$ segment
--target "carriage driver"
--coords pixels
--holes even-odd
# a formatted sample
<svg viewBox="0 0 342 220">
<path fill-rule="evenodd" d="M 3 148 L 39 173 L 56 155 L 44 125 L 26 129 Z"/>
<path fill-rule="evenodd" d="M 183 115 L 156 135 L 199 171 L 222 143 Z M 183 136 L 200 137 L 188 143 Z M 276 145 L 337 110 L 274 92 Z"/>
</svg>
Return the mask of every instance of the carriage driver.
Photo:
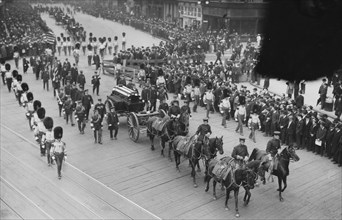
<svg viewBox="0 0 342 220">
<path fill-rule="evenodd" d="M 275 156 L 281 152 L 282 150 L 280 142 L 280 131 L 274 131 L 273 136 L 274 134 L 274 138 L 268 141 L 266 149 L 266 153 L 267 153 L 271 162 L 269 169 L 270 177 L 273 168 L 273 165 L 275 169 L 277 165 L 275 162 Z"/>
<path fill-rule="evenodd" d="M 169 115 L 171 118 L 172 119 L 179 118 L 181 113 L 181 110 L 179 106 L 179 102 L 178 100 L 174 100 L 171 102 L 171 106 L 169 110 Z"/>
<path fill-rule="evenodd" d="M 211 128 L 211 127 L 208 123 L 208 118 L 204 118 L 203 120 L 203 124 L 200 125 L 197 130 L 195 138 L 197 138 L 197 142 L 200 143 L 205 144 L 209 144 L 209 138 L 212 133 Z"/>
<path fill-rule="evenodd" d="M 245 144 L 245 138 L 241 137 L 239 140 L 240 144 L 234 147 L 233 151 L 231 155 L 235 160 L 236 164 L 236 168 L 243 168 L 244 164 L 248 161 L 249 157 L 249 155 L 247 147 Z"/>
</svg>

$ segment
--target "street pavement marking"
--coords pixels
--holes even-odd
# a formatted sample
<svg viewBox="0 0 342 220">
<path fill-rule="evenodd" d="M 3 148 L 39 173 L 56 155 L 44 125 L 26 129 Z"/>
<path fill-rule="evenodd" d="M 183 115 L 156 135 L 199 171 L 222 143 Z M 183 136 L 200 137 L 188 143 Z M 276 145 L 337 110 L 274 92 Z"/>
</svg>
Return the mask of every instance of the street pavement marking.
<svg viewBox="0 0 342 220">
<path fill-rule="evenodd" d="M 159 220 L 163 219 L 161 218 L 147 210 L 129 199 L 112 189 L 96 179 L 79 169 L 68 162 L 64 162 L 73 168 L 86 176 L 99 184 L 112 192 L 117 195 L 121 198 L 125 200 L 152 216 L 156 219 L 161 219 Z M 36 147 L 36 144 L 23 136 L 5 125 L 1 124 L 2 127 L 10 131 L 15 134 L 22 139 L 26 141 L 35 147 Z M 26 195 L 25 198 L 27 198 Z M 53 219 L 52 217 L 51 219 Z"/>
<path fill-rule="evenodd" d="M 1 150 L 5 151 L 7 153 L 15 159 L 34 172 L 39 174 L 39 175 L 43 176 L 43 178 L 47 179 L 47 181 L 51 182 L 55 185 L 56 183 L 54 182 L 42 175 L 36 170 L 30 166 L 29 166 L 24 163 L 19 159 L 11 153 L 2 147 L 1 146 Z M 103 217 L 99 215 L 89 207 L 77 199 L 71 194 L 60 188 L 59 189 L 67 195 L 69 196 L 81 205 L 90 211 L 90 212 L 99 217 L 99 219 L 104 219 Z"/>
<path fill-rule="evenodd" d="M 3 181 L 17 192 L 27 200 L 31 203 L 43 213 L 50 219 L 55 219 L 47 213 L 42 209 L 34 202 L 26 196 L 18 189 L 13 185 L 7 181 L 0 175 L 0 179 Z"/>
</svg>

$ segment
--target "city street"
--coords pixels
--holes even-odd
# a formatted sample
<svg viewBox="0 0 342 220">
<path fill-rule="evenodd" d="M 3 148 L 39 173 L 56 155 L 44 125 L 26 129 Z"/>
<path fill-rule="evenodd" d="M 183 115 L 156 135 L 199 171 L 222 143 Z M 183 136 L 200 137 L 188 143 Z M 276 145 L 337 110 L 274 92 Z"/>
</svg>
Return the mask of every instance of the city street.
<svg viewBox="0 0 342 220">
<path fill-rule="evenodd" d="M 1 219 L 167 219 L 234 219 L 234 198 L 229 199 L 229 212 L 224 209 L 224 192 L 217 187 L 218 200 L 213 200 L 211 183 L 209 193 L 204 192 L 204 168 L 201 161 L 202 172 L 197 173 L 198 188 L 193 187 L 188 160 L 181 158 L 180 172 L 176 171 L 175 164 L 160 155 L 159 138 L 155 140 L 156 150 L 151 152 L 149 138 L 142 134 L 136 144 L 129 139 L 126 118 L 120 118 L 118 140 L 110 140 L 106 123 L 104 126 L 103 145 L 94 144 L 92 131 L 88 122 L 84 135 L 79 134 L 78 130 L 65 122 L 58 114 L 58 107 L 52 91 L 43 90 L 43 82 L 35 79 L 31 67 L 27 74 L 23 76 L 23 82 L 27 82 L 35 98 L 40 100 L 46 111 L 46 115 L 54 118 L 54 126 L 62 126 L 64 130 L 63 140 L 67 143 L 68 158 L 62 169 L 62 180 L 57 179 L 56 164 L 52 168 L 47 166 L 46 158 L 39 155 L 39 147 L 34 141 L 33 133 L 29 130 L 24 108 L 18 106 L 13 93 L 8 93 L 6 86 L 1 86 L 1 171 Z M 278 185 L 277 178 L 252 190 L 251 202 L 247 207 L 243 206 L 244 189 L 239 190 L 239 211 L 242 219 L 341 219 L 342 193 L 342 170 L 328 159 L 303 150 L 297 150 L 300 161 L 291 163 L 287 189 L 283 192 L 284 202 L 279 201 L 277 189 Z M 160 40 L 133 28 L 84 14 L 79 13 L 75 15 L 76 21 L 82 24 L 88 33 L 92 32 L 97 37 L 121 36 L 121 32 L 126 32 L 128 45 L 147 46 L 158 44 Z M 236 121 L 229 121 L 226 129 L 221 126 L 221 116 L 216 113 L 210 116 L 209 122 L 213 132 L 212 137 L 223 137 L 224 145 L 224 154 L 217 157 L 230 156 L 233 149 L 239 142 L 240 135 L 234 132 L 237 125 Z M 95 67 L 88 67 L 86 56 L 81 55 L 79 67 L 86 75 L 86 87 L 96 103 L 99 96 L 105 101 L 115 84 L 113 76 L 101 75 L 100 96 L 93 95 L 90 83 Z M 244 137 L 250 154 L 254 148 L 265 149 L 270 137 L 264 137 L 261 132 L 257 132 L 255 144 L 248 138 L 249 132 L 244 126 Z M 190 135 L 194 134 L 205 115 L 205 110 L 201 107 L 197 113 L 193 113 L 190 122 Z M 56 36 L 66 32 L 46 14 L 41 15 Z M 314 88 L 320 81 L 307 84 L 306 101 L 317 99 L 318 88 Z M 58 57 L 62 62 L 67 58 L 73 63 L 73 56 L 63 56 Z M 270 91 L 278 85 L 272 81 Z M 283 93 L 283 87 L 274 92 Z M 22 64 L 18 70 L 22 74 Z M 14 66 L 13 60 L 8 63 Z"/>
</svg>

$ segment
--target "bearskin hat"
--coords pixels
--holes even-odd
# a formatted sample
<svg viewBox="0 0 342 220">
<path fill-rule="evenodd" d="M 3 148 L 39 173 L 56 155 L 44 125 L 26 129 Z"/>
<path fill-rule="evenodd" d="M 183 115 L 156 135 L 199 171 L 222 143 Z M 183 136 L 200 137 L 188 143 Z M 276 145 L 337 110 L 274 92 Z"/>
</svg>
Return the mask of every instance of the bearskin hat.
<svg viewBox="0 0 342 220">
<path fill-rule="evenodd" d="M 57 41 L 61 41 L 61 38 L 59 37 L 57 37 Z"/>
<path fill-rule="evenodd" d="M 37 111 L 41 106 L 42 105 L 40 101 L 39 100 L 35 100 L 33 103 L 34 111 Z"/>
<path fill-rule="evenodd" d="M 45 117 L 45 112 L 46 114 L 45 108 L 41 107 L 42 108 L 37 109 L 37 114 L 39 119 L 44 119 Z"/>
<path fill-rule="evenodd" d="M 77 49 L 80 49 L 80 43 L 78 41 L 75 45 L 76 50 Z"/>
<path fill-rule="evenodd" d="M 67 37 L 67 41 L 70 41 L 70 37 Z"/>
<path fill-rule="evenodd" d="M 93 38 L 91 37 L 89 37 L 89 42 L 92 42 L 93 40 Z"/>
<path fill-rule="evenodd" d="M 140 69 L 144 69 L 145 68 L 145 64 L 143 63 L 140 64 Z"/>
<path fill-rule="evenodd" d="M 245 105 L 246 103 L 246 97 L 242 95 L 240 96 L 239 97 L 239 104 L 241 105 Z"/>
<path fill-rule="evenodd" d="M 5 69 L 8 71 L 10 71 L 11 67 L 12 66 L 8 63 L 5 64 Z"/>
<path fill-rule="evenodd" d="M 111 42 L 111 37 L 108 37 L 108 41 Z"/>
<path fill-rule="evenodd" d="M 50 117 L 46 117 L 43 121 L 43 123 L 45 127 L 45 128 L 49 130 L 53 128 L 54 122 L 52 118 Z"/>
<path fill-rule="evenodd" d="M 66 37 L 63 37 L 63 38 L 64 43 L 67 39 Z"/>
<path fill-rule="evenodd" d="M 93 37 L 93 41 L 96 42 L 97 40 L 97 38 L 95 37 Z"/>
<path fill-rule="evenodd" d="M 54 128 L 54 138 L 57 139 L 61 139 L 63 136 L 63 128 L 59 126 L 58 126 Z"/>
<path fill-rule="evenodd" d="M 17 77 L 17 81 L 20 82 L 22 81 L 22 75 L 18 74 Z"/>
<path fill-rule="evenodd" d="M 33 94 L 32 92 L 28 92 L 26 95 L 28 101 L 32 101 L 34 99 Z"/>
<path fill-rule="evenodd" d="M 114 40 L 116 40 L 117 42 L 118 38 L 117 35 L 116 37 L 115 35 Z"/>
<path fill-rule="evenodd" d="M 90 32 L 89 35 L 91 37 L 94 35 Z"/>
<path fill-rule="evenodd" d="M 208 82 L 207 85 L 207 89 L 209 90 L 213 89 L 213 87 L 212 82 Z"/>
<path fill-rule="evenodd" d="M 63 39 L 64 35 L 62 32 L 60 35 Z"/>
<path fill-rule="evenodd" d="M 26 92 L 30 89 L 29 88 L 28 84 L 24 82 L 24 83 L 21 84 L 22 89 L 25 93 Z"/>
<path fill-rule="evenodd" d="M 16 51 L 18 51 L 18 46 L 14 46 L 13 50 Z"/>
<path fill-rule="evenodd" d="M 88 50 L 92 50 L 92 48 L 91 44 L 88 44 L 87 47 Z"/>
<path fill-rule="evenodd" d="M 13 78 L 17 78 L 18 74 L 18 71 L 17 70 L 13 70 L 12 73 Z"/>
<path fill-rule="evenodd" d="M 125 31 L 124 33 L 123 31 L 122 36 L 125 37 L 126 35 Z"/>
<path fill-rule="evenodd" d="M 102 38 L 103 42 L 104 42 L 108 39 L 105 37 Z"/>
</svg>

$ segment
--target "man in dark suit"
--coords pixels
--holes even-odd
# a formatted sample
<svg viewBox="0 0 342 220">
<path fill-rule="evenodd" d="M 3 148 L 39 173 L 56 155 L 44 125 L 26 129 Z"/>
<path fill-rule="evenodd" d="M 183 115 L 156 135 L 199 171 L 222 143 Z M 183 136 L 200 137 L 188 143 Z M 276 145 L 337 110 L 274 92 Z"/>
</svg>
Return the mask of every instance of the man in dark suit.
<svg viewBox="0 0 342 220">
<path fill-rule="evenodd" d="M 282 110 L 280 116 L 279 120 L 280 136 L 280 140 L 283 145 L 286 141 L 286 130 L 288 122 L 288 118 L 287 118 L 285 110 Z"/>
<path fill-rule="evenodd" d="M 325 126 L 326 126 L 325 122 L 321 120 L 320 123 L 320 125 L 318 129 L 316 134 L 315 149 L 316 154 L 323 156 L 324 152 L 324 150 L 326 142 L 326 138 L 327 130 Z"/>
<path fill-rule="evenodd" d="M 100 66 L 100 58 L 98 54 L 97 55 L 96 51 L 94 51 L 93 59 L 94 65 L 95 63 L 96 70 L 98 70 Z"/>
<path fill-rule="evenodd" d="M 325 104 L 327 93 L 327 85 L 325 77 L 322 81 L 322 83 L 319 89 L 319 92 L 318 92 L 320 96 L 318 100 L 317 101 L 317 106 L 321 101 L 321 109 L 323 109 Z"/>
<path fill-rule="evenodd" d="M 302 95 L 302 91 L 299 91 L 299 95 L 297 96 L 295 100 L 297 108 L 300 108 L 298 109 L 302 108 L 303 104 L 304 106 L 304 96 Z"/>
<path fill-rule="evenodd" d="M 302 143 L 303 147 L 305 147 L 308 151 L 309 147 L 310 133 L 311 124 L 312 124 L 310 117 L 310 115 L 306 115 L 304 119 L 303 120 L 303 128 Z"/>
<path fill-rule="evenodd" d="M 295 132 L 296 140 L 297 148 L 299 149 L 303 149 L 304 147 L 303 142 L 302 144 L 303 128 L 304 127 L 303 116 L 300 114 L 298 114 L 297 117 L 298 120 L 296 124 L 296 134 Z"/>
<path fill-rule="evenodd" d="M 289 145 L 290 145 L 294 143 L 294 139 L 296 128 L 296 127 L 295 123 L 293 119 L 293 115 L 292 114 L 288 116 L 289 120 L 287 124 L 286 131 L 286 144 Z"/>
</svg>

